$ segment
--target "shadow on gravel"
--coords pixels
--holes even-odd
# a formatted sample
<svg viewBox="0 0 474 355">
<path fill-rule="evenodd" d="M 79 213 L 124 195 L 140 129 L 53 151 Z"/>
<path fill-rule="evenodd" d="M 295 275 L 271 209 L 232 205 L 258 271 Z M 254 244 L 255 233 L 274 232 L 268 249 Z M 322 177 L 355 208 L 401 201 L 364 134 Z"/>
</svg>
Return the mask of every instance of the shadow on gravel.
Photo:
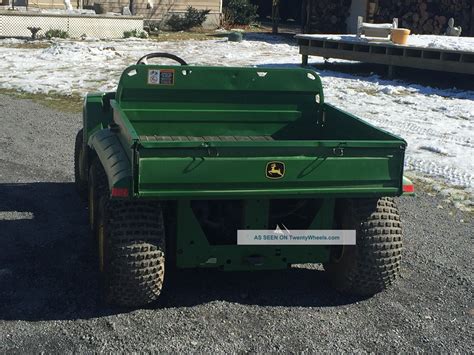
<svg viewBox="0 0 474 355">
<path fill-rule="evenodd" d="M 88 233 L 86 209 L 79 199 L 72 183 L 29 183 L 27 184 L 0 184 L 0 261 L 0 319 L 34 320 L 67 319 L 88 318 L 108 314 L 107 310 L 101 308 L 98 302 L 98 276 L 95 270 Z"/>
<path fill-rule="evenodd" d="M 86 208 L 79 199 L 72 183 L 30 183 L 26 184 L 0 184 L 0 319 L 37 321 L 46 320 L 69 320 L 94 318 L 124 312 L 128 310 L 111 309 L 100 302 L 98 274 L 89 236 Z M 226 273 L 215 271 L 197 270 L 181 271 L 171 274 L 162 298 L 159 303 L 151 307 L 171 308 L 197 305 L 218 300 L 238 303 L 274 306 L 312 306 L 323 307 L 352 303 L 358 300 L 341 297 L 326 284 L 322 271 L 300 268 L 283 271 L 247 273 Z"/>
<path fill-rule="evenodd" d="M 293 268 L 286 270 L 250 272 L 223 272 L 215 270 L 190 270 L 175 272 L 171 280 L 167 284 L 158 306 L 162 308 L 174 308 L 184 306 L 192 306 L 214 301 L 222 301 L 250 305 L 289 307 L 325 307 L 338 306 L 353 303 L 364 300 L 360 298 L 342 296 L 331 288 L 322 270 L 306 268 Z"/>
</svg>

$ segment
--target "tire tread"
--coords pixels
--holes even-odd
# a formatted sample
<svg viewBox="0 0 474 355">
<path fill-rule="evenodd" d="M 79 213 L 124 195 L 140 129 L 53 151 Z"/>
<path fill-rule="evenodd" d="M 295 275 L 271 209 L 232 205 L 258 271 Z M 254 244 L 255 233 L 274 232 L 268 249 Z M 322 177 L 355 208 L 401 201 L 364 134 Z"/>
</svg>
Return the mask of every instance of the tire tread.
<svg viewBox="0 0 474 355">
<path fill-rule="evenodd" d="M 107 233 L 106 240 L 107 259 L 106 276 L 106 302 L 128 307 L 135 307 L 145 305 L 156 300 L 160 295 L 164 280 L 165 252 L 165 243 L 162 212 L 160 206 L 148 202 L 132 201 L 121 202 L 109 201 L 107 208 L 106 229 Z"/>
<path fill-rule="evenodd" d="M 345 200 L 345 208 L 351 229 L 356 229 L 357 241 L 354 251 L 351 255 L 352 260 L 344 260 L 344 254 L 339 264 L 335 263 L 326 264 L 325 268 L 329 273 L 335 287 L 341 292 L 358 295 L 371 295 L 380 292 L 390 286 L 399 277 L 402 253 L 402 226 L 396 204 L 393 198 L 384 197 L 379 199 L 371 199 L 365 200 L 359 199 Z"/>
</svg>

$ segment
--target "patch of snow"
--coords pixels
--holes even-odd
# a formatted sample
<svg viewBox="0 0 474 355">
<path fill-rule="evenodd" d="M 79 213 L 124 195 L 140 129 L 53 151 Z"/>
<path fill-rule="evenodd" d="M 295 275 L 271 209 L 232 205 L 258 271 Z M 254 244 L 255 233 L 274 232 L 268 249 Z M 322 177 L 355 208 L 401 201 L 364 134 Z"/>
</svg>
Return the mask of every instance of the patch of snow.
<svg viewBox="0 0 474 355">
<path fill-rule="evenodd" d="M 403 137 L 409 143 L 406 155 L 406 168 L 421 175 L 440 179 L 449 186 L 463 188 L 467 193 L 474 194 L 474 92 L 454 89 L 440 89 L 393 80 L 383 80 L 377 76 L 362 77 L 325 70 L 319 70 L 323 82 L 326 101 L 358 116 L 376 126 Z M 282 41 L 280 37 L 264 35 L 249 36 L 242 42 L 229 42 L 225 39 L 202 41 L 155 42 L 150 40 L 133 39 L 106 41 L 93 40 L 83 41 L 55 40 L 50 48 L 11 48 L 2 44 L 13 43 L 9 40 L 0 40 L 0 87 L 36 93 L 51 93 L 84 95 L 88 91 L 114 91 L 120 75 L 125 67 L 135 63 L 138 58 L 150 52 L 170 52 L 178 55 L 190 63 L 198 65 L 249 66 L 264 67 L 296 67 L 301 61 L 297 46 Z M 323 58 L 311 57 L 312 62 L 323 62 Z M 22 43 L 15 39 L 15 44 Z"/>
<path fill-rule="evenodd" d="M 418 47 L 436 49 L 456 50 L 461 51 L 467 51 L 474 52 L 474 37 L 456 37 L 450 36 L 428 35 L 410 35 L 408 39 L 408 45 Z"/>
<path fill-rule="evenodd" d="M 25 42 L 25 40 L 24 39 L 10 38 L 4 38 L 6 39 L 2 39 L 0 42 L 3 45 L 10 45 L 14 44 L 15 45 L 20 44 L 24 44 Z"/>
<path fill-rule="evenodd" d="M 474 37 L 458 37 L 438 35 L 410 35 L 408 38 L 407 46 L 410 46 L 420 48 L 440 49 L 461 51 L 474 52 Z M 375 43 L 379 42 L 384 43 L 391 43 L 388 39 L 369 37 L 358 37 L 355 35 L 336 35 L 314 34 L 301 34 L 296 37 L 315 39 L 325 39 L 345 42 L 362 43 Z"/>
<path fill-rule="evenodd" d="M 333 34 L 299 34 L 295 36 L 296 38 L 317 39 L 333 40 L 338 41 L 347 42 L 364 43 L 373 42 L 370 38 L 364 36 L 360 37 L 354 34 L 339 35 Z M 381 41 L 386 42 L 381 38 L 377 40 Z"/>
</svg>

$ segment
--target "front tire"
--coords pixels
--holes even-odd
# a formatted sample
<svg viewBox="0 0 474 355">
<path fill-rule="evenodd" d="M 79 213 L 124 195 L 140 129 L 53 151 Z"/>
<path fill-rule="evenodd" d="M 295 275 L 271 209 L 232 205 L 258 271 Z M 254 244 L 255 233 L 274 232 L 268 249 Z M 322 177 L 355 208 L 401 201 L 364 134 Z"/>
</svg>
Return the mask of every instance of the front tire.
<svg viewBox="0 0 474 355">
<path fill-rule="evenodd" d="M 137 307 L 146 305 L 158 299 L 163 286 L 165 270 L 165 235 L 161 205 L 138 201 L 109 201 L 106 203 L 102 202 L 103 229 L 99 228 L 105 234 L 98 240 L 104 244 L 99 245 L 99 255 L 102 249 L 100 264 L 102 268 L 104 297 L 107 303 L 128 307 Z"/>
<path fill-rule="evenodd" d="M 378 199 L 357 199 L 341 201 L 336 211 L 338 215 L 340 229 L 356 229 L 356 246 L 333 247 L 331 261 L 324 266 L 330 281 L 337 290 L 346 294 L 361 296 L 370 296 L 382 291 L 391 285 L 399 277 L 402 248 L 402 229 L 398 209 L 393 199 L 385 197 Z"/>
</svg>

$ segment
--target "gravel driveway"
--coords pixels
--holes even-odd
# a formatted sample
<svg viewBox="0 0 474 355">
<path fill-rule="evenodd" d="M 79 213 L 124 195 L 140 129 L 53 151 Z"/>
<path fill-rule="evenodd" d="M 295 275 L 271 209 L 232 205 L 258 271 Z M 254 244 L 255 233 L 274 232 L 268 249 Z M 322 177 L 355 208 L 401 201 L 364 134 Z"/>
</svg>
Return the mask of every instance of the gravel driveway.
<svg viewBox="0 0 474 355">
<path fill-rule="evenodd" d="M 340 296 L 330 289 L 321 268 L 307 265 L 282 272 L 228 273 L 201 271 L 176 272 L 159 306 L 133 311 L 112 309 L 99 302 L 98 276 L 91 250 L 86 211 L 76 195 L 73 185 L 73 139 L 81 124 L 81 116 L 52 110 L 30 101 L 0 95 L 0 352 L 129 351 L 179 351 L 218 352 L 382 351 L 473 352 L 473 239 L 474 224 L 472 216 L 452 209 L 440 198 L 421 191 L 413 198 L 402 198 L 398 200 L 404 222 L 405 246 L 402 277 L 393 288 L 370 299 L 353 299 Z"/>
</svg>

